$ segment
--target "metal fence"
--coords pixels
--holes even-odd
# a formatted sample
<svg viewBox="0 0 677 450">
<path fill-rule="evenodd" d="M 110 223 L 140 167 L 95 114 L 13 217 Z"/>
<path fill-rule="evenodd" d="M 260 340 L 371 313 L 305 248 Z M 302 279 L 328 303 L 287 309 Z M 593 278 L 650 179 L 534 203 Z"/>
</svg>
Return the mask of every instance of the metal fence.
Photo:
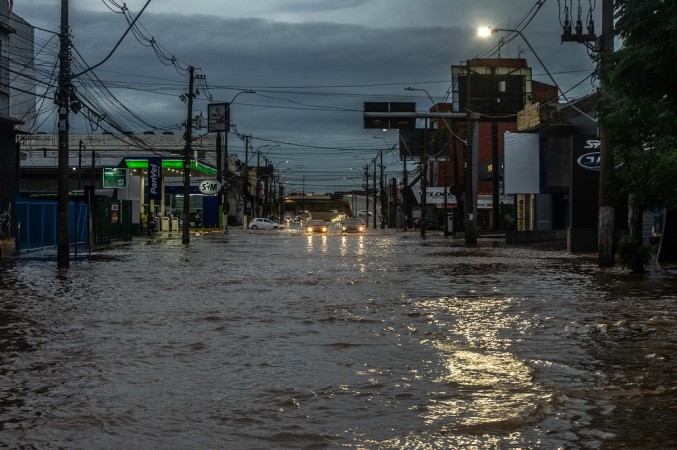
<svg viewBox="0 0 677 450">
<path fill-rule="evenodd" d="M 56 200 L 32 199 L 19 199 L 16 204 L 16 215 L 15 219 L 17 228 L 16 242 L 18 251 L 28 251 L 57 246 L 58 240 L 58 229 L 57 225 L 58 215 L 58 206 Z M 71 202 L 69 204 L 69 214 L 70 244 L 86 243 L 88 239 L 88 205 L 83 202 Z"/>
</svg>

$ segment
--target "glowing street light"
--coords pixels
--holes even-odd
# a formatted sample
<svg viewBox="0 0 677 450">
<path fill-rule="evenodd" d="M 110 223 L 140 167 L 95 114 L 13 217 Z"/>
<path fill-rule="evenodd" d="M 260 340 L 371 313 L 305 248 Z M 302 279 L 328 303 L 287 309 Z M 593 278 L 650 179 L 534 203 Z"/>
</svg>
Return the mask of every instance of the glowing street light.
<svg viewBox="0 0 677 450">
<path fill-rule="evenodd" d="M 596 119 L 590 116 L 575 106 L 567 97 L 545 65 L 529 42 L 520 30 L 513 29 L 495 28 L 486 26 L 478 29 L 478 35 L 481 37 L 488 37 L 495 33 L 500 32 L 515 33 L 521 37 L 527 45 L 532 53 L 546 73 L 551 81 L 567 104 L 579 113 L 596 123 Z"/>
</svg>

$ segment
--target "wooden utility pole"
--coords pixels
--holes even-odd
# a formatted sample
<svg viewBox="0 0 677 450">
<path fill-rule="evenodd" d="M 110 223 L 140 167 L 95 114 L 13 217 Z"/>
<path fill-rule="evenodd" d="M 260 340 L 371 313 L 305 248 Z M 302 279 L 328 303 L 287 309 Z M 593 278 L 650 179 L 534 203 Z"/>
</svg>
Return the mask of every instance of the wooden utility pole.
<svg viewBox="0 0 677 450">
<path fill-rule="evenodd" d="M 184 193 L 183 214 L 182 243 L 187 245 L 190 241 L 190 177 L 192 153 L 192 120 L 194 73 L 194 67 L 189 65 L 189 81 L 187 101 L 188 106 L 187 108 L 186 131 L 185 138 L 186 142 L 184 150 L 183 195 Z"/>
<path fill-rule="evenodd" d="M 366 228 L 369 228 L 369 219 L 368 215 L 369 209 L 369 164 L 365 164 L 365 195 L 366 201 L 365 218 Z"/>
<path fill-rule="evenodd" d="M 251 136 L 246 135 L 244 136 L 245 150 L 245 158 L 243 171 L 244 175 L 242 186 L 243 186 L 243 224 L 244 228 L 247 228 L 247 207 L 249 200 L 249 170 L 248 166 L 249 152 L 249 145 Z"/>
<path fill-rule="evenodd" d="M 426 216 L 427 202 L 426 204 L 427 196 L 427 155 L 428 133 L 428 120 L 426 117 L 425 121 L 425 125 L 423 137 L 423 153 L 420 160 L 421 178 L 421 189 L 420 212 L 420 235 L 425 237 L 426 231 Z"/>
<path fill-rule="evenodd" d="M 58 230 L 57 255 L 57 265 L 59 269 L 69 269 L 70 259 L 69 207 L 69 119 L 70 75 L 70 49 L 69 26 L 69 9 L 68 0 L 61 0 L 61 9 L 60 50 L 59 54 L 60 66 L 57 99 L 59 118 L 58 149 L 58 213 L 57 226 Z"/>
<path fill-rule="evenodd" d="M 58 109 L 59 119 L 58 152 L 58 191 L 57 244 L 57 264 L 59 269 L 68 269 L 70 262 L 69 204 L 70 200 L 69 165 L 69 113 L 72 99 L 75 109 L 75 101 L 72 80 L 92 70 L 107 61 L 132 28 L 151 0 L 147 1 L 140 13 L 136 16 L 111 52 L 100 62 L 75 75 L 71 74 L 71 44 L 69 34 L 69 5 L 68 0 L 61 0 L 60 53 L 59 51 L 60 66 L 56 101 Z M 94 195 L 94 185 L 92 182 L 90 198 L 90 215 L 91 213 L 91 200 Z M 80 106 L 73 111 L 77 113 Z M 94 159 L 93 163 L 92 171 L 94 171 Z"/>
<path fill-rule="evenodd" d="M 615 223 L 615 191 L 613 187 L 613 179 L 614 161 L 613 150 L 610 146 L 604 129 L 600 126 L 599 130 L 600 138 L 600 167 L 599 190 L 598 233 L 598 265 L 610 267 L 615 265 L 615 247 L 614 243 Z M 601 64 L 607 64 L 607 55 L 614 51 L 613 11 L 613 0 L 602 0 L 602 35 L 600 40 Z M 603 83 L 600 87 L 603 97 L 605 89 Z"/>
<path fill-rule="evenodd" d="M 406 232 L 409 226 L 410 214 L 408 210 L 407 192 L 408 186 L 407 158 L 407 154 L 403 154 L 403 182 L 401 192 L 400 192 L 402 208 L 402 213 L 404 217 L 403 228 Z"/>
<path fill-rule="evenodd" d="M 223 187 L 223 172 L 222 149 L 222 143 L 221 132 L 219 131 L 216 135 L 216 143 L 215 141 L 216 149 L 216 160 L 217 182 Z M 222 213 L 223 198 L 222 197 L 223 189 L 221 188 L 217 198 L 217 207 L 219 210 L 219 214 L 223 214 Z"/>
<path fill-rule="evenodd" d="M 374 192 L 373 199 L 373 228 L 376 229 L 377 227 L 376 223 L 377 209 L 377 189 L 376 180 L 377 164 L 376 166 L 377 161 L 377 157 L 374 157 L 373 164 L 373 188 Z M 381 207 L 382 209 L 382 204 Z"/>
<path fill-rule="evenodd" d="M 389 206 L 384 209 L 386 202 L 385 182 L 384 177 L 383 152 L 381 149 L 380 154 L 380 193 L 381 215 L 381 228 L 385 228 L 386 224 L 385 218 L 390 218 L 390 213 Z M 384 210 L 386 211 L 386 215 L 384 217 Z"/>
<path fill-rule="evenodd" d="M 613 184 L 614 159 L 613 150 L 610 146 L 604 128 L 598 125 L 600 144 L 600 164 L 597 231 L 598 257 L 598 265 L 611 267 L 615 264 L 615 208 L 616 194 Z M 614 51 L 613 0 L 602 0 L 602 33 L 599 38 L 595 35 L 593 26 L 589 26 L 587 33 L 583 32 L 582 25 L 577 24 L 573 33 L 571 22 L 567 19 L 564 24 L 563 33 L 561 38 L 562 42 L 576 42 L 585 44 L 591 50 L 593 41 L 597 43 L 595 48 L 600 54 L 600 72 L 605 72 L 609 54 Z M 600 87 L 601 97 L 605 96 L 604 75 Z"/>
<path fill-rule="evenodd" d="M 496 118 L 492 118 L 491 127 L 492 125 L 492 205 L 492 220 L 493 224 L 492 229 L 496 231 L 500 229 L 500 191 L 499 187 L 500 181 L 500 164 L 498 138 L 498 122 Z"/>
<path fill-rule="evenodd" d="M 475 214 L 476 205 L 474 187 L 474 182 L 475 174 L 474 167 L 475 153 L 474 149 L 477 144 L 477 140 L 474 135 L 477 127 L 477 123 L 472 112 L 471 87 L 471 69 L 469 59 L 466 64 L 466 74 L 467 118 L 465 148 L 465 168 L 464 172 L 466 217 L 465 224 L 464 237 L 466 245 L 477 245 L 476 219 Z"/>
</svg>

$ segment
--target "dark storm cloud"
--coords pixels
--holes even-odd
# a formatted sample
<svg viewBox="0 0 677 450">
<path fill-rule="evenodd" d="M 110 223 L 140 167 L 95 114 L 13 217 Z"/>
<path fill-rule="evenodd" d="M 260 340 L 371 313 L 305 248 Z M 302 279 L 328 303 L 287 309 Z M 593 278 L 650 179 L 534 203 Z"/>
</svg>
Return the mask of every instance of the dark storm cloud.
<svg viewBox="0 0 677 450">
<path fill-rule="evenodd" d="M 306 97 L 295 100 L 313 104 L 329 104 L 341 107 L 360 107 L 363 99 L 350 99 L 347 95 L 380 95 L 403 96 L 403 85 L 385 86 L 395 83 L 412 84 L 436 81 L 441 82 L 425 86 L 436 99 L 442 99 L 451 82 L 450 67 L 476 55 L 489 41 L 479 42 L 474 37 L 475 31 L 468 22 L 465 27 L 422 27 L 376 28 L 359 25 L 322 22 L 288 23 L 255 18 L 235 19 L 204 15 L 161 14 L 150 8 L 140 17 L 144 32 L 155 39 L 168 56 L 176 57 L 184 66 L 188 64 L 196 66 L 212 86 L 243 88 L 372 85 L 368 88 L 344 89 L 341 96 L 311 101 Z M 71 26 L 74 46 L 89 64 L 96 64 L 108 54 L 128 25 L 119 13 L 86 11 L 81 8 L 71 7 Z M 110 60 L 100 67 L 103 79 L 111 76 L 106 71 L 182 80 L 180 76 L 156 57 L 152 50 L 139 44 L 130 33 Z M 561 46 L 552 28 L 546 31 L 533 30 L 529 34 L 531 43 L 560 81 L 571 69 L 581 69 L 581 61 L 589 60 L 582 49 L 575 45 Z M 39 4 L 30 9 L 25 9 L 23 15 L 34 24 L 54 30 L 58 30 L 59 8 L 52 3 Z M 340 2 L 299 0 L 285 3 L 285 11 L 296 10 L 350 8 L 369 2 L 356 0 Z M 510 49 L 503 49 L 503 56 L 516 57 L 519 47 L 534 69 L 535 78 L 548 82 L 543 70 L 518 38 Z M 584 76 L 573 74 L 570 82 L 560 82 L 569 87 Z M 222 98 L 228 98 L 233 92 L 214 90 Z"/>
<path fill-rule="evenodd" d="M 364 101 L 415 101 L 419 110 L 428 109 L 432 104 L 424 93 L 404 91 L 408 85 L 427 89 L 436 101 L 447 100 L 451 90 L 451 66 L 480 55 L 500 38 L 500 34 L 483 41 L 476 38 L 475 26 L 480 12 L 468 10 L 473 19 L 462 20 L 460 11 L 454 14 L 449 26 L 399 25 L 379 26 L 324 20 L 324 14 L 313 14 L 313 21 L 291 22 L 266 18 L 231 18 L 207 14 L 189 15 L 167 12 L 156 6 L 144 12 L 139 23 L 145 35 L 153 37 L 167 56 L 176 58 L 182 66 L 193 65 L 206 77 L 215 101 L 229 101 L 242 89 L 255 89 L 257 94 L 240 95 L 232 109 L 232 119 L 240 132 L 254 135 L 256 145 L 278 142 L 307 145 L 377 147 L 384 143 L 373 139 L 374 130 L 363 130 L 361 109 Z M 125 104 L 154 123 L 165 125 L 179 124 L 185 120 L 186 106 L 179 98 L 187 89 L 187 76 L 158 58 L 152 49 L 139 43 L 130 33 L 109 60 L 96 70 L 97 74 Z M 565 91 L 591 73 L 593 65 L 584 48 L 575 44 L 560 44 L 556 9 L 536 18 L 524 34 Z M 90 66 L 99 63 L 112 49 L 127 27 L 124 17 L 106 10 L 88 11 L 79 6 L 84 0 L 72 0 L 70 19 L 74 47 Z M 19 14 L 36 26 L 56 31 L 59 27 L 59 8 L 56 2 L 39 3 L 23 2 Z M 377 1 L 322 1 L 299 0 L 284 3 L 284 13 L 329 11 L 346 10 L 368 3 L 383 4 Z M 550 83 L 545 72 L 524 42 L 518 38 L 500 52 L 503 57 L 525 57 L 533 69 L 535 80 Z M 309 162 L 308 154 L 290 145 L 283 144 L 270 155 L 287 159 L 300 154 L 305 164 Z M 206 113 L 207 97 L 203 94 L 195 101 L 195 111 Z M 242 143 L 234 138 L 230 144 L 233 152 L 241 154 Z M 328 154 L 319 151 L 312 154 L 326 165 Z M 577 92 L 589 92 L 593 87 L 587 80 Z M 127 126 L 136 131 L 144 131 L 141 124 Z M 501 14 L 495 7 L 491 12 L 495 20 Z M 130 89 L 118 88 L 121 81 L 129 84 Z M 471 7 L 479 8 L 477 1 Z"/>
<path fill-rule="evenodd" d="M 176 14 L 149 14 L 144 17 L 144 29 L 182 63 L 194 65 L 204 74 L 218 99 L 227 99 L 235 93 L 218 87 L 230 87 L 256 89 L 277 88 L 306 89 L 308 93 L 293 96 L 283 93 L 273 95 L 309 105 L 360 110 L 362 102 L 374 95 L 402 96 L 406 85 L 426 81 L 441 81 L 443 93 L 450 81 L 450 68 L 454 53 L 465 50 L 444 45 L 430 45 L 430 42 L 450 42 L 459 31 L 451 28 L 370 29 L 363 26 L 322 23 L 290 24 L 257 19 L 228 19 L 204 16 L 184 16 Z M 89 64 L 95 64 L 107 54 L 124 30 L 120 20 L 109 14 L 85 12 L 74 18 L 74 46 Z M 130 34 L 111 60 L 100 67 L 104 78 L 111 77 L 105 71 L 111 71 L 181 80 L 180 76 L 171 68 L 165 66 L 148 47 L 142 46 Z M 265 122 L 270 130 L 278 126 L 286 134 L 298 126 L 308 129 L 308 124 L 324 120 L 328 114 L 302 110 L 295 103 L 250 97 L 239 102 L 296 108 L 284 113 L 266 111 L 255 113 L 271 116 Z M 333 115 L 331 125 L 361 126 L 361 113 Z M 312 96 L 309 87 L 354 86 L 334 90 L 335 95 Z M 171 99 L 167 99 L 168 108 L 155 113 L 172 116 Z M 180 113 L 167 121 L 173 123 L 179 121 Z M 111 33 L 101 34 L 100 29 L 110 29 Z"/>
<path fill-rule="evenodd" d="M 285 3 L 285 10 L 291 12 L 314 12 L 331 11 L 341 9 L 349 9 L 372 3 L 373 0 L 293 0 Z"/>
</svg>

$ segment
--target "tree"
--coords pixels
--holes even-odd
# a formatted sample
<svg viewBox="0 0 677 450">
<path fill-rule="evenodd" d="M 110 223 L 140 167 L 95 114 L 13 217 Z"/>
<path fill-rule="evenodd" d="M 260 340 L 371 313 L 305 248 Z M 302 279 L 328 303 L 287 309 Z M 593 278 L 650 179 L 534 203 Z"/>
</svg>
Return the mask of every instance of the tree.
<svg viewBox="0 0 677 450">
<path fill-rule="evenodd" d="M 677 2 L 666 0 L 615 0 L 615 33 L 622 43 L 621 47 L 614 52 L 601 56 L 600 66 L 600 77 L 605 89 L 599 105 L 599 122 L 606 132 L 613 149 L 616 167 L 615 181 L 619 190 L 629 195 L 633 213 L 632 236 L 641 243 L 641 218 L 644 211 L 654 208 L 677 208 L 677 190 L 674 185 L 677 178 L 677 84 L 674 79 L 677 72 Z"/>
</svg>

